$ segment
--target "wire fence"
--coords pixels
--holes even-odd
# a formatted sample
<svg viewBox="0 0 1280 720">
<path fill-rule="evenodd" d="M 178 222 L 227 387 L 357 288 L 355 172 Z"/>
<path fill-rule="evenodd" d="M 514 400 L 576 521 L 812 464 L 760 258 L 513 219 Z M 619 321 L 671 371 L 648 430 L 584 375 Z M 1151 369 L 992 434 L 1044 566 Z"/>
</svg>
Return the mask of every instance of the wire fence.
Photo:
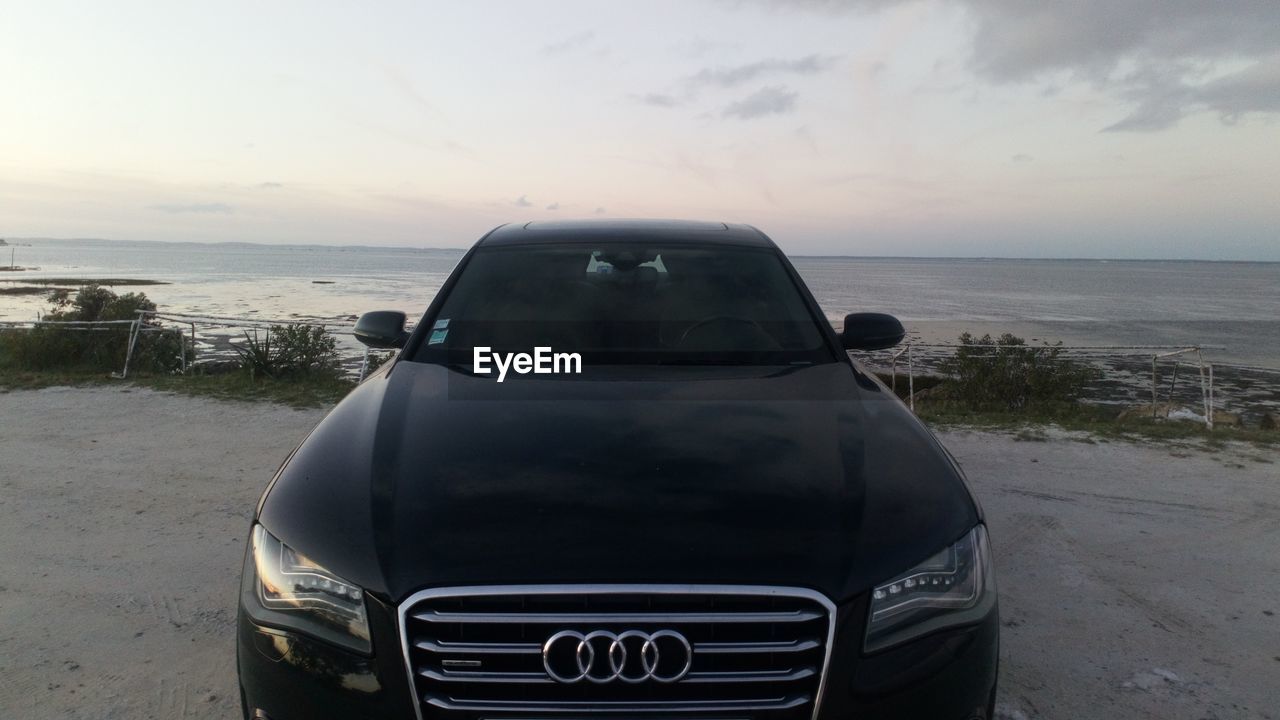
<svg viewBox="0 0 1280 720">
<path fill-rule="evenodd" d="M 954 357 L 957 351 L 963 349 L 969 358 L 997 358 L 1010 351 L 1053 351 L 1060 357 L 1087 363 L 1111 374 L 1112 384 L 1120 384 L 1114 376 L 1125 373 L 1132 387 L 1140 364 L 1149 364 L 1149 376 L 1144 380 L 1149 389 L 1151 417 L 1168 417 L 1180 389 L 1178 385 L 1180 370 L 1185 367 L 1195 373 L 1196 403 L 1201 410 L 1195 417 L 1212 430 L 1216 416 L 1224 411 L 1217 390 L 1215 367 L 1225 367 L 1233 371 L 1247 371 L 1272 375 L 1280 381 L 1280 369 L 1208 362 L 1205 352 L 1226 350 L 1224 345 L 1164 345 L 1142 344 L 1118 345 L 1001 345 L 994 343 L 942 343 L 908 342 L 889 350 L 867 353 L 861 358 L 866 364 L 885 370 L 890 377 L 890 385 L 896 394 L 900 374 L 907 384 L 906 401 L 914 413 L 917 396 L 915 382 L 917 375 L 942 375 L 941 363 Z M 1162 390 L 1161 370 L 1168 380 L 1168 387 Z"/>
<path fill-rule="evenodd" d="M 197 349 L 200 345 L 199 330 L 207 335 L 216 330 L 233 330 L 244 332 L 270 331 L 272 327 L 294 325 L 323 328 L 330 335 L 354 338 L 352 322 L 337 322 L 324 318 L 292 317 L 287 319 L 227 316 L 154 310 L 139 310 L 135 319 L 88 321 L 37 320 L 0 322 L 0 328 L 21 329 L 48 327 L 71 331 L 128 332 L 126 355 L 121 370 L 111 375 L 118 379 L 126 379 L 129 374 L 138 338 L 145 333 L 175 333 L 179 339 L 181 372 L 185 374 L 197 366 Z M 235 344 L 230 335 L 222 335 L 206 344 L 207 358 L 203 358 L 206 362 L 235 357 L 234 348 Z M 355 375 L 361 381 L 367 373 L 370 355 L 369 348 L 361 346 L 362 350 Z"/>
<path fill-rule="evenodd" d="M 142 333 L 175 332 L 181 342 L 181 372 L 190 372 L 198 363 L 233 357 L 235 342 L 225 332 L 205 345 L 205 357 L 197 358 L 198 336 L 229 330 L 244 332 L 268 331 L 275 326 L 300 325 L 323 328 L 327 333 L 346 339 L 354 338 L 353 323 L 313 317 L 268 318 L 152 310 L 141 310 L 133 320 L 0 322 L 0 328 L 55 327 L 75 331 L 129 331 L 128 344 L 123 367 L 111 376 L 127 379 L 138 338 Z M 1223 345 L 1032 345 L 1014 346 L 1021 350 L 1053 350 L 1061 357 L 1100 364 L 1112 363 L 1111 370 L 1136 376 L 1138 364 L 1149 364 L 1149 389 L 1152 416 L 1160 415 L 1162 393 L 1165 399 L 1165 411 L 1173 402 L 1181 368 L 1186 367 L 1195 373 L 1198 396 L 1195 403 L 1203 408 L 1203 424 L 1212 429 L 1215 413 L 1221 409 L 1215 383 L 1215 364 L 1206 360 L 1204 352 L 1226 350 Z M 915 385 L 917 375 L 939 373 L 940 363 L 964 348 L 968 357 L 995 357 L 1011 347 L 997 344 L 964 344 L 909 341 L 891 350 L 857 354 L 864 363 L 887 370 L 895 393 L 900 375 L 905 375 L 907 404 L 914 412 L 917 396 Z M 370 359 L 370 349 L 347 340 L 344 349 L 355 350 L 342 357 L 348 370 L 360 381 L 367 375 Z M 1280 369 L 1220 363 L 1216 366 L 1280 377 Z M 1161 393 L 1160 372 L 1163 367 L 1169 378 L 1168 388 Z M 1138 378 L 1130 377 L 1130 386 Z"/>
</svg>

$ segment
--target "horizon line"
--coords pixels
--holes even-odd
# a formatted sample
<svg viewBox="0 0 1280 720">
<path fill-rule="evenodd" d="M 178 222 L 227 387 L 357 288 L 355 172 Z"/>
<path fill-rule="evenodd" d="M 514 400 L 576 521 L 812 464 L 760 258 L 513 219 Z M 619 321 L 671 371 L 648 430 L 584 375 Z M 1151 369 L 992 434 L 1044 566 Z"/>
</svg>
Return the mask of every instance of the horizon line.
<svg viewBox="0 0 1280 720">
<path fill-rule="evenodd" d="M 1089 257 L 1085 256 L 1067 257 L 1058 256 L 1047 257 L 984 255 L 861 255 L 788 253 L 784 249 L 783 254 L 790 258 L 823 259 L 893 260 L 961 260 L 972 261 L 995 260 L 1032 261 L 1154 262 L 1188 262 L 1280 264 L 1280 260 L 1254 259 L 1216 259 L 1189 257 Z M 264 247 L 392 250 L 445 251 L 466 252 L 470 247 L 445 247 L 394 245 L 280 243 L 253 241 L 240 241 L 150 240 L 82 237 L 63 238 L 51 237 L 10 237 L 0 238 L 10 241 L 91 242 L 112 243 L 147 243 L 164 245 L 239 246 Z"/>
</svg>

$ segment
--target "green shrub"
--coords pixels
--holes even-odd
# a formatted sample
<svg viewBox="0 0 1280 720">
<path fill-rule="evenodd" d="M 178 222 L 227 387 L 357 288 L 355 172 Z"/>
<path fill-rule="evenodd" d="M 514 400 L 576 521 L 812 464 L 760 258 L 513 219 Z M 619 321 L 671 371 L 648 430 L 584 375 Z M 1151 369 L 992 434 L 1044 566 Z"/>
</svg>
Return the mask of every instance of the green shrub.
<svg viewBox="0 0 1280 720">
<path fill-rule="evenodd" d="M 336 340 L 323 327 L 300 324 L 274 325 L 261 337 L 256 330 L 245 334 L 245 344 L 233 346 L 240 358 L 241 366 L 253 377 L 284 377 L 337 375 L 339 370 Z"/>
<path fill-rule="evenodd" d="M 4 352 L 8 364 L 18 369 L 33 370 L 57 367 L 64 367 L 68 364 L 67 360 L 76 349 L 72 332 L 57 332 L 54 328 L 37 326 L 31 329 L 16 328 L 6 331 L 3 336 Z"/>
<path fill-rule="evenodd" d="M 366 369 L 366 376 L 372 374 L 396 356 L 396 351 L 386 352 L 380 352 L 371 350 L 368 355 L 368 361 Z"/>
<path fill-rule="evenodd" d="M 959 339 L 961 345 L 952 357 L 940 363 L 940 369 L 950 377 L 945 394 L 946 400 L 976 410 L 1022 410 L 1030 408 L 1044 409 L 1075 402 L 1082 394 L 1086 385 L 1096 374 L 1094 370 L 1062 357 L 1060 345 L 1027 346 L 1023 339 L 1007 333 L 994 340 L 989 334 L 978 338 L 965 332 Z"/>
<path fill-rule="evenodd" d="M 130 325 L 98 326 L 91 329 L 39 323 L 33 329 L 5 334 L 6 353 L 13 364 L 24 370 L 77 369 L 97 371 L 121 370 L 129 346 Z M 41 319 L 50 322 L 80 322 L 134 320 L 138 310 L 155 310 L 155 304 L 142 293 L 130 293 L 120 296 L 105 287 L 90 285 L 81 288 L 73 297 L 67 290 L 54 291 L 48 299 L 54 307 Z M 162 329 L 156 321 L 147 321 L 138 337 L 131 362 L 131 370 L 154 372 L 171 372 L 180 368 L 184 340 L 179 333 Z"/>
<path fill-rule="evenodd" d="M 322 327 L 299 324 L 291 324 L 283 326 L 273 326 L 270 331 L 275 337 L 286 372 L 298 374 L 322 374 L 336 372 L 338 368 L 338 356 L 336 350 L 336 339 Z"/>
<path fill-rule="evenodd" d="M 245 331 L 245 344 L 231 346 L 240 358 L 240 367 L 249 373 L 250 377 L 275 377 L 280 371 L 277 361 L 278 353 L 273 352 L 271 335 L 268 331 L 265 337 L 260 338 L 258 333 L 256 329 L 252 333 Z"/>
</svg>

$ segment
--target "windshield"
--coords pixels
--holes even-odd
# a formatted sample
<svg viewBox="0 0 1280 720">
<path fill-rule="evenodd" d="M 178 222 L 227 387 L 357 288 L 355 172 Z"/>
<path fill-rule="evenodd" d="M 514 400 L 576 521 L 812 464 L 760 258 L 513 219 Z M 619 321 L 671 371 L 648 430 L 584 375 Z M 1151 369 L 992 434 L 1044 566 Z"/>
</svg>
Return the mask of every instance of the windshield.
<svg viewBox="0 0 1280 720">
<path fill-rule="evenodd" d="M 528 352 L 537 347 L 581 354 L 585 364 L 714 364 L 747 365 L 810 364 L 834 360 L 816 320 L 776 250 L 765 248 L 623 243 L 509 246 L 478 249 L 464 267 L 418 348 L 415 360 L 469 366 L 475 346 L 503 352 Z"/>
</svg>

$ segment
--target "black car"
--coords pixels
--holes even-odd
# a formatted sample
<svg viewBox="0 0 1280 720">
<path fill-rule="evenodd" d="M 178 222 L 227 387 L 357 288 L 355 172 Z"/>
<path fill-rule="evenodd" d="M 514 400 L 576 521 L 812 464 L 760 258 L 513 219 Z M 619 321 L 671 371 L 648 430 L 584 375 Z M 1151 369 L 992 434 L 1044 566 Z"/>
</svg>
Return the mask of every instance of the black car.
<svg viewBox="0 0 1280 720">
<path fill-rule="evenodd" d="M 981 510 L 953 459 L 899 400 L 845 351 L 891 347 L 903 338 L 902 325 L 887 315 L 851 314 L 838 335 L 782 252 L 754 227 L 711 223 L 629 221 L 507 225 L 488 233 L 464 256 L 411 334 L 402 313 L 367 313 L 355 327 L 363 343 L 401 351 L 339 404 L 286 459 L 259 502 L 244 567 L 238 621 L 238 668 L 245 715 L 276 720 L 363 719 L 554 720 L 702 720 L 966 719 L 991 717 L 997 675 L 998 621 L 993 567 Z"/>
</svg>

